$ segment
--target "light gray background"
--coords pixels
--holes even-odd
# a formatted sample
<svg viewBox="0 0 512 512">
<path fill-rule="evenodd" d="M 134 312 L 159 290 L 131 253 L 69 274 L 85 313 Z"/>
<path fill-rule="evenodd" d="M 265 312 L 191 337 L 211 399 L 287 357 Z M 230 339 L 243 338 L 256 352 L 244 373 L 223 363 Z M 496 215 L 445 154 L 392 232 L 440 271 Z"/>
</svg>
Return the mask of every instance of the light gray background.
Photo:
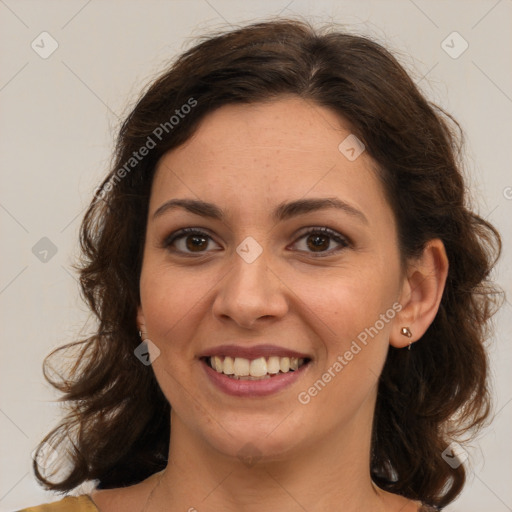
<svg viewBox="0 0 512 512">
<path fill-rule="evenodd" d="M 447 1 L 407 0 L 381 1 L 302 0 L 256 1 L 203 0 L 187 1 L 28 1 L 0 0 L 0 43 L 1 167 L 0 206 L 1 240 L 0 297 L 2 340 L 0 416 L 0 510 L 5 511 L 54 500 L 57 496 L 42 491 L 36 484 L 31 471 L 31 451 L 60 416 L 57 394 L 43 381 L 41 370 L 42 358 L 53 348 L 76 339 L 89 314 L 79 298 L 77 283 L 70 266 L 77 254 L 77 231 L 84 211 L 100 178 L 107 170 L 116 129 L 143 86 L 163 68 L 165 62 L 193 43 L 193 37 L 212 30 L 275 15 L 303 15 L 318 23 L 341 22 L 349 31 L 370 35 L 396 52 L 428 97 L 453 113 L 465 129 L 468 178 L 479 212 L 502 230 L 505 253 L 495 274 L 505 291 L 511 292 L 512 145 L 511 0 Z M 467 487 L 461 497 L 447 511 L 512 511 L 510 426 L 512 422 L 510 359 L 511 305 L 507 303 L 496 318 L 497 332 L 490 349 L 497 418 L 473 446 Z M 455 30 L 470 44 L 467 50 L 455 60 L 445 52 L 440 43 Z M 50 40 L 40 43 L 42 31 L 48 31 L 60 46 L 45 60 L 31 48 L 32 40 L 48 49 Z M 55 256 L 35 255 L 32 248 L 45 236 L 58 248 Z M 460 42 L 448 43 L 457 49 Z"/>
</svg>

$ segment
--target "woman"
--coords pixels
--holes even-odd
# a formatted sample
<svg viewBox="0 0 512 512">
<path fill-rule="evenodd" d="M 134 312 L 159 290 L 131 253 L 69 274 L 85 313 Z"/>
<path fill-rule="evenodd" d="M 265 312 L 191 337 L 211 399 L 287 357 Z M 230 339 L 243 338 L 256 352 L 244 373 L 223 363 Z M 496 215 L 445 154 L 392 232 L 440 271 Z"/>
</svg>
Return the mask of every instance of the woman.
<svg viewBox="0 0 512 512">
<path fill-rule="evenodd" d="M 455 499 L 465 485 L 464 453 L 456 440 L 482 426 L 489 414 L 488 369 L 484 343 L 497 292 L 487 278 L 501 250 L 497 230 L 469 209 L 449 116 L 427 101 L 392 55 L 370 39 L 343 33 L 316 31 L 306 23 L 281 19 L 249 26 L 205 39 L 180 57 L 144 94 L 120 130 L 115 165 L 96 193 L 81 227 L 81 287 L 99 322 L 97 334 L 77 344 L 76 363 L 63 380 L 50 379 L 71 406 L 70 415 L 40 444 L 40 451 L 67 450 L 68 470 L 59 476 L 57 464 L 34 463 L 35 475 L 49 489 L 65 492 L 93 479 L 97 484 L 92 493 L 25 510 L 126 512 L 266 510 L 423 511 L 440 509 Z"/>
</svg>

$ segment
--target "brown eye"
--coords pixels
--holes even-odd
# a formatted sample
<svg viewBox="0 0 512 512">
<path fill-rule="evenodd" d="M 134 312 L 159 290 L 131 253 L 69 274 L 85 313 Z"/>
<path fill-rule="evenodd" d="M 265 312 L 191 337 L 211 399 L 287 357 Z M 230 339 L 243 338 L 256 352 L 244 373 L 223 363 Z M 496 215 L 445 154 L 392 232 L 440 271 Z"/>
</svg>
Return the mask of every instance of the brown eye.
<svg viewBox="0 0 512 512">
<path fill-rule="evenodd" d="M 301 251 L 316 253 L 320 256 L 327 256 L 339 251 L 344 248 L 348 247 L 350 244 L 348 240 L 338 233 L 326 227 L 320 228 L 312 228 L 301 236 L 298 240 L 304 240 Z M 329 250 L 333 242 L 339 246 L 338 248 Z M 298 244 L 299 242 L 294 243 Z"/>
<path fill-rule="evenodd" d="M 164 241 L 164 247 L 175 252 L 190 254 L 194 253 L 199 254 L 207 252 L 206 250 L 213 240 L 209 234 L 199 230 L 191 228 L 185 228 L 175 233 L 174 233 Z"/>
<path fill-rule="evenodd" d="M 307 236 L 307 246 L 314 251 L 328 249 L 330 242 L 329 236 L 322 234 L 311 234 Z"/>
<path fill-rule="evenodd" d="M 208 244 L 207 238 L 201 235 L 185 235 L 185 241 L 187 249 L 191 251 L 199 251 L 206 248 Z"/>
</svg>

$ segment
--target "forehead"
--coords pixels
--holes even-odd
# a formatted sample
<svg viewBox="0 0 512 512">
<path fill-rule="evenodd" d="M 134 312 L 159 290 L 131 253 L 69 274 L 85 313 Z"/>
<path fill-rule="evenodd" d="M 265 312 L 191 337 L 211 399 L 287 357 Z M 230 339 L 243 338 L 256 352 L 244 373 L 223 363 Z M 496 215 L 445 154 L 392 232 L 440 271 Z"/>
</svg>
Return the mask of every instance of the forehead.
<svg viewBox="0 0 512 512">
<path fill-rule="evenodd" d="M 262 103 L 224 106 L 205 117 L 194 134 L 186 143 L 163 156 L 157 167 L 149 210 L 155 211 L 161 202 L 176 197 L 189 197 L 215 203 L 233 215 L 270 211 L 278 202 L 310 196 L 327 197 L 336 196 L 376 215 L 382 215 L 384 209 L 389 211 L 381 184 L 374 170 L 374 163 L 365 151 L 353 161 L 338 146 L 351 135 L 350 125 L 331 110 L 295 97 Z"/>
</svg>

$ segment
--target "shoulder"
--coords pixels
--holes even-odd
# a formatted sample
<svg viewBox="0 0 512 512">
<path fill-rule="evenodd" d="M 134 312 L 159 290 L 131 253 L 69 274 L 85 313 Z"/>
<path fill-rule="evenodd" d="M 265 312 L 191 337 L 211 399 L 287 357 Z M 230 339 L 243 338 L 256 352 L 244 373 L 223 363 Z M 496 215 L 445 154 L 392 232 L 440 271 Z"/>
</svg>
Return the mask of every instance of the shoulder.
<svg viewBox="0 0 512 512">
<path fill-rule="evenodd" d="M 37 506 L 26 508 L 17 512 L 99 512 L 98 509 L 88 495 L 83 495 L 76 497 L 66 497 L 58 501 Z"/>
</svg>

